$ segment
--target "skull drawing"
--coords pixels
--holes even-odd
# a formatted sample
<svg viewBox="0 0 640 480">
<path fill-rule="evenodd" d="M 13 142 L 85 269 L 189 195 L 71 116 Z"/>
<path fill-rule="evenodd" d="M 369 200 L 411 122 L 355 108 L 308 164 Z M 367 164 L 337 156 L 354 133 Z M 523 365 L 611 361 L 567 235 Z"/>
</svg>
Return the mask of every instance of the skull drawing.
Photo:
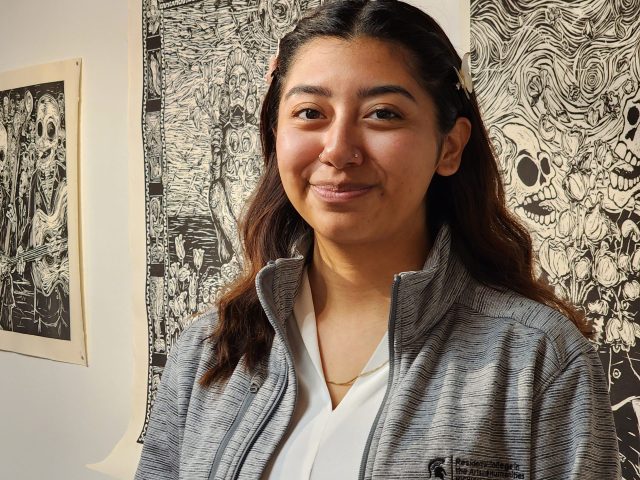
<svg viewBox="0 0 640 480">
<path fill-rule="evenodd" d="M 504 179 L 509 205 L 536 233 L 545 238 L 553 234 L 557 215 L 554 201 L 557 197 L 556 189 L 552 182 L 556 173 L 552 163 L 550 153 L 542 147 L 534 130 L 524 125 L 515 123 L 510 123 L 503 125 L 500 132 L 494 131 L 492 139 L 505 173 Z"/>
<path fill-rule="evenodd" d="M 44 162 L 54 159 L 59 140 L 61 121 L 60 109 L 57 101 L 49 94 L 44 94 L 38 101 L 36 115 L 36 150 L 39 161 Z"/>
<path fill-rule="evenodd" d="M 608 193 L 609 198 L 618 208 L 624 208 L 640 189 L 640 94 L 640 90 L 635 97 L 628 99 L 623 110 L 624 120 L 624 127 L 614 151 L 621 159 L 614 165 L 610 175 L 610 185 Z"/>
</svg>

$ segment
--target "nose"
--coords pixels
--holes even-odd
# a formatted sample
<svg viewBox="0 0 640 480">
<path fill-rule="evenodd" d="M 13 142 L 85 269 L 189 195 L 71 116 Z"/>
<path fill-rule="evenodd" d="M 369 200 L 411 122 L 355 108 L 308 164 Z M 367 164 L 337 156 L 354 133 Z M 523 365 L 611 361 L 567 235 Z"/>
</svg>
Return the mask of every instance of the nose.
<svg viewBox="0 0 640 480">
<path fill-rule="evenodd" d="M 350 167 L 356 166 L 361 164 L 363 160 L 363 155 L 361 149 L 356 126 L 351 124 L 348 119 L 335 118 L 327 130 L 324 139 L 324 146 L 323 150 L 319 156 L 319 159 L 323 164 L 330 165 L 337 169 L 341 170 Z"/>
</svg>

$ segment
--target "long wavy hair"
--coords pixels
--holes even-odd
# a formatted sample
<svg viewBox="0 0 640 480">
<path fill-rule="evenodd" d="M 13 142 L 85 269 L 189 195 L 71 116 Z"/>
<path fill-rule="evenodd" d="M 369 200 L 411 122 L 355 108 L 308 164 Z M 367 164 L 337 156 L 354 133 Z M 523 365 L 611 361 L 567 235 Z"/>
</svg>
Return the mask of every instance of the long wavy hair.
<svg viewBox="0 0 640 480">
<path fill-rule="evenodd" d="M 205 386 L 228 379 L 243 356 L 245 367 L 251 372 L 269 352 L 275 335 L 258 299 L 255 286 L 256 274 L 269 260 L 288 256 L 295 241 L 311 228 L 295 210 L 285 194 L 277 168 L 275 131 L 283 85 L 299 49 L 310 40 L 320 37 L 331 37 L 349 40 L 361 37 L 368 37 L 392 43 L 409 54 L 409 67 L 435 104 L 440 134 L 450 132 L 458 117 L 467 117 L 472 125 L 471 136 L 464 150 L 459 170 L 452 176 L 434 176 L 427 192 L 427 219 L 432 237 L 443 223 L 449 224 L 452 236 L 452 247 L 475 280 L 494 288 L 508 289 L 558 310 L 576 324 L 586 336 L 590 332 L 581 313 L 567 302 L 557 297 L 549 286 L 535 276 L 532 243 L 527 230 L 506 207 L 504 190 L 497 162 L 474 94 L 468 98 L 463 90 L 456 88 L 461 59 L 445 33 L 433 18 L 419 9 L 396 0 L 347 0 L 329 2 L 308 12 L 291 32 L 282 38 L 271 83 L 262 104 L 260 129 L 265 171 L 246 210 L 240 229 L 244 250 L 245 271 L 225 292 L 217 302 L 218 322 L 210 338 L 214 346 L 214 363 L 199 381 Z"/>
</svg>

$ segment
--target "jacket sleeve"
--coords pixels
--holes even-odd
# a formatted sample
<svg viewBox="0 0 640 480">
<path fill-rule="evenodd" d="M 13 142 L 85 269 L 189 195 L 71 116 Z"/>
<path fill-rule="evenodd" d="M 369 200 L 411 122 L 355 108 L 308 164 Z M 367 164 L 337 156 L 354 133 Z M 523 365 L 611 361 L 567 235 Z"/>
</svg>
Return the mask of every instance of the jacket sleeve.
<svg viewBox="0 0 640 480">
<path fill-rule="evenodd" d="M 177 343 L 169 354 L 162 376 L 161 381 L 151 413 L 146 433 L 141 457 L 134 480 L 177 480 L 179 476 L 179 464 L 185 418 L 180 412 L 178 394 L 178 359 L 180 342 Z"/>
<path fill-rule="evenodd" d="M 555 479 L 578 480 L 619 480 L 620 470 L 617 439 L 604 373 L 596 351 L 591 349 L 578 355 L 534 398 L 532 424 L 531 480 Z"/>
</svg>

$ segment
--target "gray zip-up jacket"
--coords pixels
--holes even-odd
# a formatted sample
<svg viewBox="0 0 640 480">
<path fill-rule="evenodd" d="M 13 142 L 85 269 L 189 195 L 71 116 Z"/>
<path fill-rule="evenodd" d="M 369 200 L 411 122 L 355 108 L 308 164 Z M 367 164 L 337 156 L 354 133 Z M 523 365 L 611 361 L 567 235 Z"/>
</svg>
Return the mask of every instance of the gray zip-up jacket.
<svg viewBox="0 0 640 480">
<path fill-rule="evenodd" d="M 600 480 L 620 478 L 616 435 L 602 366 L 593 347 L 566 318 L 554 310 L 512 292 L 491 289 L 473 280 L 450 248 L 450 229 L 442 227 L 422 271 L 400 273 L 394 279 L 388 331 L 390 363 L 387 391 L 369 435 L 361 460 L 360 479 L 453 479 Z M 136 480 L 258 479 L 290 423 L 296 401 L 297 379 L 286 331 L 306 260 L 300 255 L 269 263 L 256 277 L 257 294 L 276 333 L 270 354 L 253 375 L 247 374 L 242 361 L 228 382 L 206 389 L 196 383 L 211 365 L 212 345 L 206 340 L 215 321 L 215 314 L 204 315 L 185 331 L 170 353 L 151 415 Z"/>
</svg>

